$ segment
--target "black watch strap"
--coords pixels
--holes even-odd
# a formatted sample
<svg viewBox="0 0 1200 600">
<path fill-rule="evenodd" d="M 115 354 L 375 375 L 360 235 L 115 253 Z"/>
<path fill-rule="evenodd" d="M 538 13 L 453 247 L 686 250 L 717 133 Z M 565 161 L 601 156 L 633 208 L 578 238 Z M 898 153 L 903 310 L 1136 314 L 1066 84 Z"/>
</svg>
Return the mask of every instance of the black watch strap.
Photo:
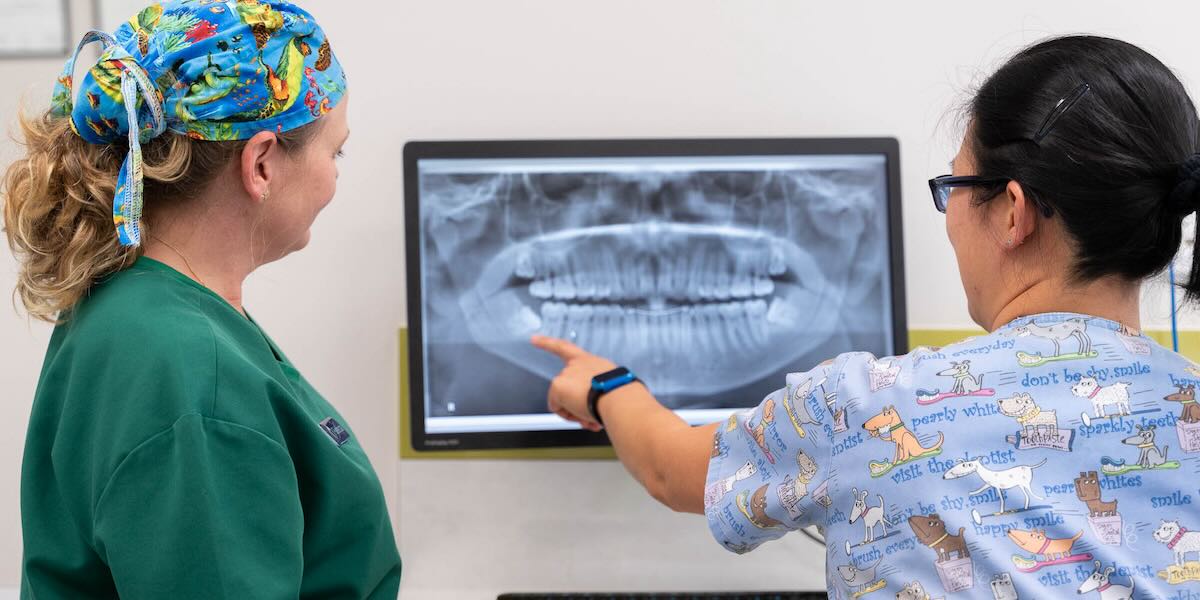
<svg viewBox="0 0 1200 600">
<path fill-rule="evenodd" d="M 604 424 L 598 410 L 598 401 L 606 393 L 633 382 L 639 381 L 637 377 L 625 367 L 619 367 L 593 377 L 591 386 L 588 393 L 587 404 L 588 411 L 594 420 L 601 425 Z"/>
<path fill-rule="evenodd" d="M 587 401 L 587 408 L 589 413 L 593 419 L 603 426 L 603 421 L 598 412 L 598 401 L 603 392 L 593 387 L 589 389 Z"/>
</svg>

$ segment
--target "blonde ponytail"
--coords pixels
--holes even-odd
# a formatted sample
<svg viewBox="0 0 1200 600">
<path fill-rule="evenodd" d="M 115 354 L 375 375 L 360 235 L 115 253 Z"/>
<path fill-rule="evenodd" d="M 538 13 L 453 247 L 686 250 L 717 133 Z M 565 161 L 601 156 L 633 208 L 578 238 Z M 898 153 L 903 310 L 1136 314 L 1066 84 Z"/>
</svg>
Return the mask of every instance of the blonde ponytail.
<svg viewBox="0 0 1200 600">
<path fill-rule="evenodd" d="M 0 198 L 3 202 L 4 227 L 11 250 L 21 264 L 15 294 L 33 318 L 60 324 L 96 282 L 131 265 L 141 253 L 141 247 L 121 247 L 115 232 L 112 206 L 115 183 L 126 149 L 121 145 L 88 144 L 70 129 L 69 119 L 45 113 L 37 118 L 18 117 L 26 154 L 8 167 L 0 187 Z M 244 147 L 244 142 L 206 142 L 169 132 L 143 145 L 147 228 L 153 225 L 153 215 L 163 203 L 193 200 Z M 313 123 L 278 135 L 285 149 L 301 148 L 314 135 Z"/>
</svg>

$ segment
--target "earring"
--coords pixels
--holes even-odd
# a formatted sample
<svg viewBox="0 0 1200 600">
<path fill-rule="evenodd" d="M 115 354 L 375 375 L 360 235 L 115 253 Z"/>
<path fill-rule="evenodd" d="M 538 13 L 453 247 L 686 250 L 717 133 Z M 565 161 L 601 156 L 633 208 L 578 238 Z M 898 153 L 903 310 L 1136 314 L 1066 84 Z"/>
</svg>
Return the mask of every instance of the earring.
<svg viewBox="0 0 1200 600">
<path fill-rule="evenodd" d="M 1010 237 L 1005 243 L 1006 247 L 1010 247 L 1013 245 L 1013 241 Z"/>
<path fill-rule="evenodd" d="M 260 197 L 260 201 L 262 202 L 266 202 L 266 199 L 267 201 L 269 195 L 269 191 L 264 191 Z"/>
</svg>

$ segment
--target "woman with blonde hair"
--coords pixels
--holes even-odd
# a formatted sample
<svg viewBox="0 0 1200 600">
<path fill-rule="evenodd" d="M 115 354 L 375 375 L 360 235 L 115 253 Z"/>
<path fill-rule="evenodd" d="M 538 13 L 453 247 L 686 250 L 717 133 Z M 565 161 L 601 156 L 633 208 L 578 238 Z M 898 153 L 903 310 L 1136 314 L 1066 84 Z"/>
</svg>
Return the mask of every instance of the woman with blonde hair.
<svg viewBox="0 0 1200 600">
<path fill-rule="evenodd" d="M 22 120 L 26 154 L 7 169 L 3 185 L 5 232 L 21 267 L 16 292 L 30 315 L 56 324 L 36 392 L 22 468 L 23 598 L 109 597 L 136 598 L 396 598 L 401 567 L 380 482 L 343 417 L 315 391 L 242 306 L 242 284 L 254 270 L 306 246 L 312 221 L 334 196 L 340 151 L 347 138 L 346 80 L 327 37 L 310 14 L 289 3 L 272 0 L 205 1 L 172 0 L 147 7 L 112 35 L 91 31 L 79 46 L 99 40 L 104 51 L 78 83 L 73 80 L 74 58 L 67 64 L 45 116 Z"/>
</svg>

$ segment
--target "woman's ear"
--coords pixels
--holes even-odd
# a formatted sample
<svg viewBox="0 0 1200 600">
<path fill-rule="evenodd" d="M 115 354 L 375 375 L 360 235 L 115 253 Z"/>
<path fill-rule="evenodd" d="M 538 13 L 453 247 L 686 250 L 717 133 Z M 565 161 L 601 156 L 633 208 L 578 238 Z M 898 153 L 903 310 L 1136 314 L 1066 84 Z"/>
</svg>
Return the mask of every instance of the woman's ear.
<svg viewBox="0 0 1200 600">
<path fill-rule="evenodd" d="M 1004 192 L 1006 215 L 1004 221 L 1004 234 L 1003 243 L 1007 249 L 1015 248 L 1021 245 L 1033 232 L 1036 226 L 1038 213 L 1037 205 L 1027 196 L 1021 184 L 1015 181 L 1009 181 Z"/>
<path fill-rule="evenodd" d="M 282 149 L 275 134 L 269 131 L 263 131 L 256 134 L 246 142 L 240 156 L 240 171 L 242 186 L 251 202 L 261 202 L 266 200 L 272 186 L 280 176 L 277 158 L 281 155 Z"/>
</svg>

